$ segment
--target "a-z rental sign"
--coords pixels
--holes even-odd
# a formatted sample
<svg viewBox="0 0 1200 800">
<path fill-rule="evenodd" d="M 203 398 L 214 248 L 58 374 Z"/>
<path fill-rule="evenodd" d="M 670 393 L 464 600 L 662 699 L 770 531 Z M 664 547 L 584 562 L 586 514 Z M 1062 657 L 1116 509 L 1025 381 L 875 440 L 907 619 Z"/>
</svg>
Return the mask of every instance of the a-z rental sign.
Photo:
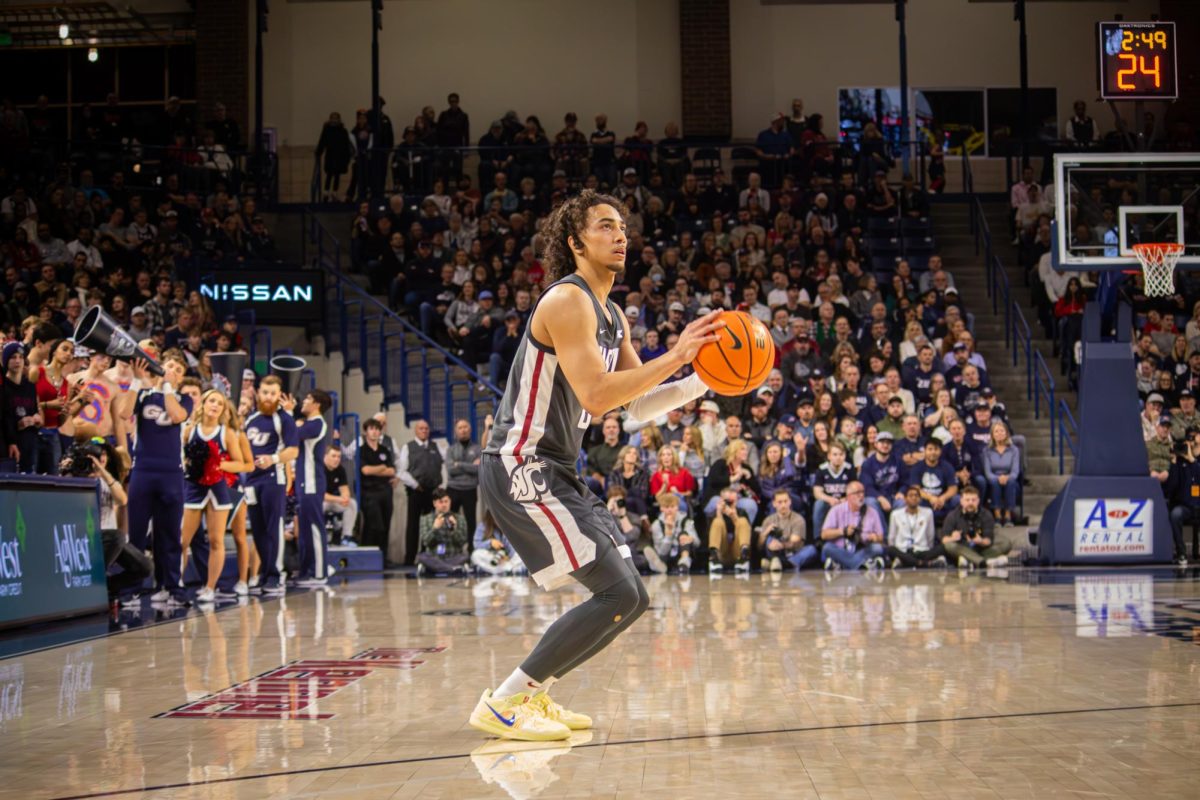
<svg viewBox="0 0 1200 800">
<path fill-rule="evenodd" d="M 1153 500 L 1142 498 L 1101 498 L 1097 499 L 1076 499 L 1074 511 L 1074 555 L 1078 557 L 1101 556 L 1151 555 L 1153 550 Z"/>
</svg>

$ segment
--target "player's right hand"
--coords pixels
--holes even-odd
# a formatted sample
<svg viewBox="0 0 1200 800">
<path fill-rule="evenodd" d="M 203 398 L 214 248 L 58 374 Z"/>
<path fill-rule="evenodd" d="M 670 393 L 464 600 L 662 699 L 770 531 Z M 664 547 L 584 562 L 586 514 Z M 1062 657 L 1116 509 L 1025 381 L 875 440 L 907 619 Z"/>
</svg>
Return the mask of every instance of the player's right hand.
<svg viewBox="0 0 1200 800">
<path fill-rule="evenodd" d="M 704 344 L 717 341 L 719 337 L 718 330 L 726 325 L 719 318 L 723 310 L 718 310 L 697 319 L 688 324 L 683 330 L 676 344 L 671 353 L 676 354 L 682 363 L 689 364 L 694 360 L 699 350 Z"/>
</svg>

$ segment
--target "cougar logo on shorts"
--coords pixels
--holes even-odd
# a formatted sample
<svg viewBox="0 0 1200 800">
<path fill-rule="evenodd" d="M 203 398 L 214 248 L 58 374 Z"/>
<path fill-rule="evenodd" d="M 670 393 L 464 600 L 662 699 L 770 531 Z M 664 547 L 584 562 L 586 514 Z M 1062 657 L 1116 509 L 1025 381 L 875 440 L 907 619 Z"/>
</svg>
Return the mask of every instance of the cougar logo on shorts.
<svg viewBox="0 0 1200 800">
<path fill-rule="evenodd" d="M 540 461 L 533 459 L 529 459 L 518 465 L 510 473 L 510 485 L 509 492 L 514 501 L 522 503 L 538 502 L 547 490 L 547 482 L 542 473 L 543 465 Z"/>
</svg>

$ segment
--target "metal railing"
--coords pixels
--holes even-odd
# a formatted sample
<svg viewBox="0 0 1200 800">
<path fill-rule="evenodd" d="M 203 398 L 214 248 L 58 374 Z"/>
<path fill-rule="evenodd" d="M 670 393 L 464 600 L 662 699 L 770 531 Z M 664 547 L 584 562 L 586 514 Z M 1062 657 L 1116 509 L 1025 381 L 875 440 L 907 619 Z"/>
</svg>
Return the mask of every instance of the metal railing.
<svg viewBox="0 0 1200 800">
<path fill-rule="evenodd" d="M 1044 412 L 1048 419 L 1051 455 L 1060 455 L 1060 473 L 1066 469 L 1062 450 L 1061 433 L 1056 424 L 1066 406 L 1065 400 L 1057 397 L 1055 381 L 1040 351 L 1035 345 L 1031 328 L 1020 304 L 1013 298 L 1012 283 L 1007 270 L 998 254 L 994 253 L 993 238 L 981 200 L 975 192 L 969 157 L 962 157 L 963 171 L 963 190 L 968 195 L 969 211 L 969 229 L 974 238 L 976 255 L 982 255 L 985 271 L 985 283 L 994 314 L 1003 317 L 1005 348 L 1011 350 L 1013 367 L 1019 367 L 1023 357 L 1026 377 L 1026 400 L 1033 403 L 1034 419 L 1041 419 Z"/>
<path fill-rule="evenodd" d="M 344 371 L 361 370 L 365 388 L 380 386 L 386 403 L 399 403 L 404 407 L 406 424 L 419 418 L 429 422 L 433 436 L 450 436 L 456 419 L 465 418 L 478 431 L 481 414 L 493 412 L 502 392 L 468 364 L 387 307 L 342 270 L 342 244 L 308 211 L 302 214 L 303 259 L 324 272 L 326 285 L 325 300 L 327 351 L 342 353 Z"/>
<path fill-rule="evenodd" d="M 1075 419 L 1065 399 L 1059 399 L 1057 424 L 1059 468 L 1060 474 L 1065 474 L 1065 458 L 1068 447 L 1073 459 L 1078 458 L 1078 448 L 1079 430 Z"/>
</svg>

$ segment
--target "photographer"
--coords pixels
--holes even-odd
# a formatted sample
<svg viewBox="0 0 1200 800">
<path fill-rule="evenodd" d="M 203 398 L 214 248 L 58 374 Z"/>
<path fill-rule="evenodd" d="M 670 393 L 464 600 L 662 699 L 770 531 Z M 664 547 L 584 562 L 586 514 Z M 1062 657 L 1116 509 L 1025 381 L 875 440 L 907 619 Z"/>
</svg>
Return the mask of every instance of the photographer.
<svg viewBox="0 0 1200 800">
<path fill-rule="evenodd" d="M 468 561 L 467 547 L 471 538 L 463 511 L 451 511 L 452 500 L 445 489 L 437 488 L 432 491 L 433 511 L 421 516 L 419 522 L 420 550 L 416 558 L 418 577 L 428 572 L 449 574 L 457 572 L 466 572 Z"/>
<path fill-rule="evenodd" d="M 607 491 L 607 501 L 606 506 L 611 514 L 623 538 L 623 542 L 630 550 L 630 557 L 635 567 L 642 573 L 650 571 L 649 563 L 643 552 L 642 539 L 647 537 L 649 526 L 644 516 L 629 508 L 627 504 L 628 496 L 626 489 L 619 485 L 610 485 Z"/>
<path fill-rule="evenodd" d="M 771 572 L 782 571 L 784 558 L 795 565 L 798 569 L 817 555 L 815 547 L 806 547 L 807 526 L 803 516 L 793 510 L 791 495 L 786 489 L 777 489 L 772 498 L 773 513 L 764 520 L 758 531 L 758 546 Z"/>
<path fill-rule="evenodd" d="M 997 534 L 995 522 L 992 516 L 981 509 L 979 492 L 973 485 L 962 488 L 960 505 L 948 514 L 942 525 L 942 545 L 949 560 L 957 560 L 958 567 L 972 569 L 986 563 L 987 567 L 1002 567 L 1007 565 L 1007 554 L 1011 548 L 1011 543 Z"/>
<path fill-rule="evenodd" d="M 1200 524 L 1200 429 L 1189 428 L 1185 440 L 1180 443 L 1182 447 L 1177 463 L 1178 490 L 1175 494 L 1175 502 L 1171 503 L 1169 515 L 1173 538 L 1174 560 L 1179 566 L 1187 566 L 1186 550 L 1183 534 L 1183 526 Z"/>
<path fill-rule="evenodd" d="M 865 504 L 865 489 L 861 482 L 855 480 L 848 483 L 845 500 L 833 506 L 826 517 L 821 532 L 821 538 L 825 543 L 821 553 L 825 558 L 825 569 L 844 568 L 855 570 L 865 566 L 872 569 L 883 567 L 884 533 L 882 521 L 876 511 Z"/>
<path fill-rule="evenodd" d="M 143 552 L 130 545 L 126 536 L 118 528 L 117 511 L 128 503 L 128 496 L 122 484 L 126 472 L 124 462 L 111 445 L 102 438 L 95 437 L 74 444 L 63 459 L 62 474 L 74 477 L 90 477 L 99 480 L 100 523 L 106 566 L 119 565 L 123 571 L 108 578 L 107 585 L 109 600 L 115 599 L 123 593 L 140 586 L 152 571 L 152 562 Z"/>
<path fill-rule="evenodd" d="M 507 538 L 498 528 L 494 517 L 490 510 L 485 509 L 481 519 L 475 530 L 473 548 L 471 555 L 471 563 L 480 570 L 492 575 L 511 574 L 524 568 L 523 563 L 512 547 Z"/>
<path fill-rule="evenodd" d="M 694 524 L 685 512 L 686 502 L 674 494 L 666 493 L 659 497 L 660 516 L 651 526 L 652 546 L 645 547 L 643 552 L 653 572 L 664 573 L 677 568 L 681 574 L 689 573 L 693 560 L 693 554 L 698 541 Z"/>
<path fill-rule="evenodd" d="M 713 517 L 709 526 L 709 573 L 719 573 L 731 564 L 736 572 L 750 572 L 749 551 L 751 539 L 751 521 L 745 510 L 739 507 L 737 490 L 730 486 L 725 486 L 718 495 Z"/>
</svg>

